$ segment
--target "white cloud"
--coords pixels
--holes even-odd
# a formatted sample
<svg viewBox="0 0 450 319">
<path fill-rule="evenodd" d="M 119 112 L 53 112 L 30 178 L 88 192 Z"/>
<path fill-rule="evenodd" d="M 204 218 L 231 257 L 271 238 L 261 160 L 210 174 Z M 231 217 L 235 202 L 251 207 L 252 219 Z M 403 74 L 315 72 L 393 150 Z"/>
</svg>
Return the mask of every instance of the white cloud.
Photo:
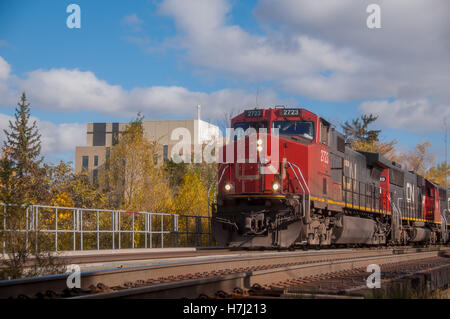
<svg viewBox="0 0 450 319">
<path fill-rule="evenodd" d="M 7 121 L 12 120 L 13 120 L 13 118 L 4 114 L 1 114 L 0 112 L 0 143 L 1 143 L 0 145 L 3 146 L 3 142 L 4 142 L 6 138 L 3 130 L 7 128 L 8 128 L 9 122 Z"/>
<path fill-rule="evenodd" d="M 428 96 L 443 100 L 450 99 L 448 84 L 450 80 L 450 61 L 448 54 L 450 47 L 450 21 L 447 17 L 450 7 L 449 0 L 433 0 L 431 5 L 429 0 L 409 0 L 381 1 L 382 29 L 372 31 L 366 27 L 367 5 L 374 1 L 334 0 L 311 1 L 307 0 L 260 0 L 254 11 L 264 34 L 253 34 L 230 22 L 231 0 L 200 0 L 193 3 L 182 0 L 164 0 L 160 6 L 160 13 L 174 18 L 179 34 L 171 43 L 178 43 L 180 48 L 184 49 L 190 62 L 203 70 L 218 71 L 252 81 L 270 80 L 288 92 L 326 101 L 342 101 L 354 99 L 393 98 L 421 98 Z"/>
<path fill-rule="evenodd" d="M 202 104 L 202 118 L 206 120 L 221 120 L 227 110 L 234 108 L 255 107 L 256 93 L 237 89 L 224 89 L 209 93 L 191 91 L 182 87 L 172 86 L 168 87 L 160 86 L 137 88 L 126 90 L 118 85 L 112 85 L 103 80 L 97 78 L 95 74 L 89 71 L 72 70 L 64 69 L 38 70 L 30 72 L 22 79 L 11 74 L 11 66 L 0 56 L 0 106 L 10 106 L 16 104 L 22 91 L 26 91 L 28 99 L 34 108 L 71 112 L 78 111 L 96 111 L 101 113 L 125 117 L 134 117 L 138 111 L 142 111 L 147 119 L 174 116 L 180 118 L 195 118 L 197 104 Z M 73 123 L 57 124 L 32 117 L 32 121 L 36 120 L 39 130 L 42 135 L 42 153 L 47 157 L 58 158 L 53 155 L 73 151 L 76 145 L 85 145 L 85 124 Z M 271 90 L 265 90 L 258 95 L 258 104 L 267 106 L 292 102 L 280 98 Z M 0 144 L 5 140 L 3 129 L 8 127 L 8 121 L 14 118 L 0 113 Z"/>
<path fill-rule="evenodd" d="M 36 121 L 39 132 L 41 135 L 41 139 L 42 153 L 45 157 L 66 152 L 73 152 L 76 146 L 84 145 L 86 140 L 85 132 L 86 128 L 85 124 L 73 123 L 57 124 L 47 121 L 43 121 L 34 117 L 30 117 L 30 122 Z M 14 117 L 0 113 L 0 126 L 2 129 L 0 133 L 0 142 L 2 146 L 6 138 L 3 129 L 9 130 L 9 121 L 14 122 Z"/>
<path fill-rule="evenodd" d="M 10 65 L 0 56 L 0 81 L 5 80 L 9 77 L 9 76 L 11 69 Z"/>
<path fill-rule="evenodd" d="M 401 129 L 409 131 L 417 131 L 428 132 L 437 131 L 442 129 L 443 120 L 445 117 L 450 118 L 450 106 L 448 105 L 434 103 L 428 99 L 419 99 L 417 100 L 397 100 L 390 102 L 385 100 L 379 101 L 370 101 L 362 103 L 358 109 L 363 113 L 372 113 L 379 116 L 378 122 L 384 126 L 396 129 Z"/>
<path fill-rule="evenodd" d="M 138 17 L 136 13 L 131 14 L 127 15 L 122 19 L 123 23 L 131 25 L 142 25 L 143 23 L 143 21 Z"/>
<path fill-rule="evenodd" d="M 86 124 L 70 123 L 56 124 L 46 121 L 38 121 L 37 124 L 42 135 L 42 150 L 43 154 L 55 154 L 74 151 L 76 146 L 81 146 L 86 144 Z"/>
<path fill-rule="evenodd" d="M 13 101 L 14 95 L 14 91 L 11 87 L 15 84 L 16 80 L 15 76 L 11 76 L 11 67 L 8 63 L 4 58 L 0 56 L 0 104 L 11 104 L 11 103 L 15 104 L 14 99 Z"/>
<path fill-rule="evenodd" d="M 318 90 L 325 87 L 338 92 L 342 99 L 355 98 L 383 98 L 392 97 L 402 99 L 421 99 L 427 96 L 431 96 L 442 101 L 449 101 L 450 95 L 447 84 L 450 80 L 450 61 L 448 52 L 450 48 L 450 21 L 448 17 L 450 2 L 446 0 L 399 0 L 393 1 L 379 0 L 381 11 L 381 29 L 371 30 L 366 27 L 366 20 L 369 14 L 365 10 L 374 1 L 370 0 L 355 1 L 351 0 L 326 0 L 318 1 L 296 0 L 283 0 L 279 1 L 261 0 L 254 11 L 261 24 L 276 24 L 284 34 L 291 36 L 305 34 L 356 52 L 372 62 L 350 77 L 338 74 L 334 79 L 318 79 Z"/>
<path fill-rule="evenodd" d="M 141 110 L 147 118 L 155 119 L 164 117 L 175 116 L 179 118 L 194 118 L 197 104 L 201 104 L 205 119 L 219 119 L 227 109 L 234 108 L 255 107 L 256 93 L 238 89 L 223 89 L 209 93 L 192 91 L 180 86 L 159 86 L 136 88 L 127 91 L 120 86 L 110 84 L 100 79 L 91 71 L 61 69 L 37 70 L 28 73 L 24 79 L 15 78 L 16 90 L 9 89 L 4 92 L 0 91 L 0 103 L 5 106 L 3 102 L 7 96 L 11 102 L 11 96 L 15 96 L 14 104 L 17 102 L 20 92 L 25 91 L 33 107 L 55 111 L 93 111 L 111 115 L 126 117 L 133 117 Z M 263 90 L 258 96 L 258 104 L 262 106 L 294 103 L 294 101 L 279 98 L 273 90 Z M 13 76 L 0 82 L 0 89 L 3 82 L 7 88 L 8 82 Z"/>
<path fill-rule="evenodd" d="M 142 26 L 144 22 L 144 21 L 139 18 L 136 13 L 134 13 L 132 14 L 126 15 L 122 20 L 122 24 L 132 27 L 135 32 L 141 31 L 142 30 Z"/>
<path fill-rule="evenodd" d="M 119 86 L 110 85 L 104 81 L 98 79 L 92 72 L 75 70 L 59 69 L 54 69 L 47 71 L 39 70 L 28 73 L 27 78 L 22 81 L 21 85 L 21 89 L 25 91 L 30 98 L 30 101 L 36 106 L 55 110 L 72 111 L 80 109 L 91 110 L 101 110 L 107 113 L 117 114 L 124 103 L 125 93 L 123 89 Z"/>
<path fill-rule="evenodd" d="M 187 55 L 191 62 L 201 67 L 234 75 L 239 75 L 251 80 L 275 80 L 280 82 L 288 89 L 291 81 L 297 79 L 314 74 L 331 70 L 352 74 L 360 70 L 364 64 L 369 62 L 345 48 L 339 49 L 330 44 L 314 38 L 301 34 L 287 38 L 281 34 L 273 32 L 268 36 L 259 36 L 250 34 L 237 25 L 226 25 L 226 17 L 230 10 L 229 2 L 225 0 L 207 0 L 197 1 L 193 3 L 181 0 L 166 0 L 161 5 L 160 10 L 161 14 L 173 16 L 182 35 L 177 38 L 182 48 L 187 49 Z"/>
</svg>

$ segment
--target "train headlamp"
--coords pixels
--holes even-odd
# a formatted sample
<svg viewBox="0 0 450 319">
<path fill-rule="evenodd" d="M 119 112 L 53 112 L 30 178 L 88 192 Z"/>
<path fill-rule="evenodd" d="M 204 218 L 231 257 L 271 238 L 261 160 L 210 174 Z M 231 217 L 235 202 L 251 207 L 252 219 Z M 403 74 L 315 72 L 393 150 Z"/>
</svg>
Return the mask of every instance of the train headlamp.
<svg viewBox="0 0 450 319">
<path fill-rule="evenodd" d="M 272 186 L 272 187 L 274 191 L 278 191 L 280 189 L 280 185 L 278 183 L 274 183 Z"/>
<path fill-rule="evenodd" d="M 232 187 L 232 185 L 231 184 L 227 184 L 225 185 L 225 189 L 227 192 L 231 191 Z"/>
<path fill-rule="evenodd" d="M 258 152 L 262 152 L 263 150 L 263 141 L 262 139 L 258 139 L 257 142 L 257 150 Z"/>
</svg>

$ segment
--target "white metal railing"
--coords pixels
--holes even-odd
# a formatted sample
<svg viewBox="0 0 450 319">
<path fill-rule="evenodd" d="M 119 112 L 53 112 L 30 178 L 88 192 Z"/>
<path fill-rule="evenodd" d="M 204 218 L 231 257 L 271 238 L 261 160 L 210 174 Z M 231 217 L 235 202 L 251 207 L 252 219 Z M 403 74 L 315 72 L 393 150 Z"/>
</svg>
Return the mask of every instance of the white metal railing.
<svg viewBox="0 0 450 319">
<path fill-rule="evenodd" d="M 0 232 L 18 232 L 24 234 L 27 247 L 32 234 L 45 234 L 54 241 L 54 251 L 60 250 L 119 249 L 124 247 L 129 248 L 145 248 L 164 247 L 164 235 L 179 232 L 178 220 L 180 215 L 164 213 L 156 213 L 116 210 L 93 209 L 69 207 L 62 207 L 35 205 L 24 207 L 24 229 L 11 229 L 8 225 L 8 218 L 7 209 L 10 205 L 0 204 L 2 208 L 2 214 Z M 2 250 L 4 254 L 7 244 L 3 239 Z M 72 237 L 69 249 L 68 245 L 67 235 Z"/>
</svg>

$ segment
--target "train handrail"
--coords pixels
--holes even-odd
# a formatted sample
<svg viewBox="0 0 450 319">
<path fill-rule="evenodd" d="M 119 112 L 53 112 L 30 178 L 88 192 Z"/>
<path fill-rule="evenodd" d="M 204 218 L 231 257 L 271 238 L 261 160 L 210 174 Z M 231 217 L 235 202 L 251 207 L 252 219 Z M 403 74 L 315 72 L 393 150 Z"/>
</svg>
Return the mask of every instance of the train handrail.
<svg viewBox="0 0 450 319">
<path fill-rule="evenodd" d="M 402 214 L 401 210 L 399 210 L 395 204 L 395 202 L 391 200 L 391 197 L 389 193 L 387 197 L 389 201 L 393 208 L 392 213 L 392 221 L 394 221 L 394 217 L 400 230 L 402 230 Z M 393 230 L 393 227 L 392 228 Z M 401 238 L 400 239 L 401 241 Z"/>
<path fill-rule="evenodd" d="M 448 235 L 447 231 L 448 227 L 448 222 L 447 218 L 448 210 L 446 209 L 444 209 L 441 215 L 441 221 L 443 236 L 444 240 L 444 244 L 448 239 L 447 237 Z"/>
<path fill-rule="evenodd" d="M 212 206 L 214 204 L 216 195 L 216 189 L 214 186 L 214 193 L 213 198 L 212 205 L 210 205 L 210 193 L 213 187 L 214 185 L 215 187 L 215 181 L 213 181 L 210 186 L 208 190 L 208 213 L 210 216 L 209 212 L 210 206 Z M 218 180 L 218 184 L 217 184 L 219 187 L 222 178 L 225 172 L 229 167 L 229 164 L 227 164 L 223 170 L 221 175 L 219 179 Z M 219 169 L 216 176 L 218 177 L 220 171 Z M 217 181 L 217 178 L 216 179 Z M 212 217 L 212 214 L 211 215 Z"/>
<path fill-rule="evenodd" d="M 308 186 L 305 180 L 301 170 L 296 164 L 288 162 L 292 165 L 297 168 L 303 181 L 306 188 L 308 192 L 308 195 L 310 195 L 310 191 Z"/>
<path fill-rule="evenodd" d="M 296 164 L 289 162 L 287 163 L 292 167 L 290 168 L 295 167 L 298 171 L 303 181 L 305 187 L 308 192 L 307 196 L 308 202 L 307 206 L 305 203 L 305 201 L 303 201 L 304 207 L 304 215 L 306 216 L 307 222 L 309 222 L 310 216 L 309 212 L 311 204 L 310 202 L 311 198 L 311 193 L 309 188 L 307 184 L 300 168 Z M 295 170 L 293 170 L 293 171 L 295 175 Z M 304 189 L 303 191 L 306 196 Z"/>
<path fill-rule="evenodd" d="M 222 173 L 219 179 L 218 180 L 218 185 L 220 185 L 221 179 L 222 179 L 225 172 L 229 167 L 229 164 L 226 164 L 224 170 L 223 168 Z M 208 190 L 208 198 L 209 200 L 209 196 L 212 189 L 215 183 L 215 181 L 213 181 L 210 186 Z M 214 199 L 216 194 L 216 190 L 215 188 L 214 195 Z M 219 171 L 218 170 L 217 176 L 219 175 Z"/>
<path fill-rule="evenodd" d="M 295 177 L 296 177 L 297 181 L 300 186 L 302 190 L 303 194 L 306 194 L 305 189 L 299 179 L 294 169 L 294 168 L 290 162 L 288 162 L 289 165 L 293 172 Z M 303 213 L 304 215 L 306 214 L 305 207 L 306 209 L 305 205 L 305 201 L 301 201 L 303 202 Z"/>
</svg>

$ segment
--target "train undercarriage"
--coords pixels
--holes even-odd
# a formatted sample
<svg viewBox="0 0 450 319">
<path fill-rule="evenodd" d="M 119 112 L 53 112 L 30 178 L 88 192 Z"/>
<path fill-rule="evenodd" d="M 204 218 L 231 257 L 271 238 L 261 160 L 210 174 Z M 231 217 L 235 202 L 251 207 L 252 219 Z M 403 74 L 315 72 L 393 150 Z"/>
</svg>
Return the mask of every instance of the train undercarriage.
<svg viewBox="0 0 450 319">
<path fill-rule="evenodd" d="M 438 225 L 404 220 L 397 220 L 390 215 L 372 214 L 352 209 L 332 210 L 316 207 L 312 204 L 308 207 L 308 202 L 301 195 L 273 196 L 247 196 L 242 194 L 237 196 L 220 197 L 213 213 L 213 227 L 215 238 L 219 245 L 238 248 L 289 248 L 301 246 L 324 247 L 335 245 L 349 245 L 360 246 L 421 244 L 434 244 L 447 242 L 449 237 L 448 232 L 445 239 L 443 231 Z"/>
</svg>

